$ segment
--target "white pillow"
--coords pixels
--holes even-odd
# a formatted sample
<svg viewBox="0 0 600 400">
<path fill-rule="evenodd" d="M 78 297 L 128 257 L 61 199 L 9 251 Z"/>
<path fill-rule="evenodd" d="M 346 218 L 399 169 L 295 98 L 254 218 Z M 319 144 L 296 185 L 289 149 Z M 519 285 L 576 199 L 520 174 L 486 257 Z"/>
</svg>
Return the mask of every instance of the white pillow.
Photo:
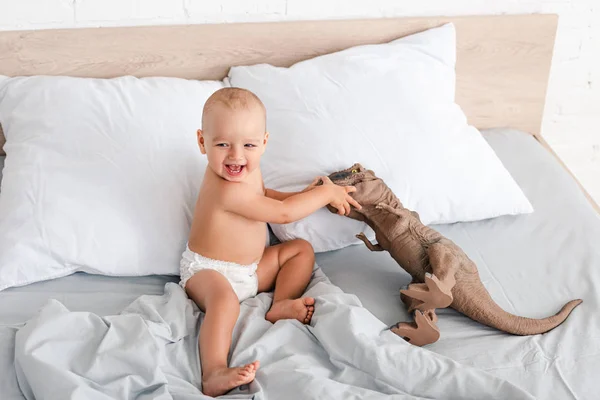
<svg viewBox="0 0 600 400">
<path fill-rule="evenodd" d="M 231 68 L 228 79 L 230 85 L 250 89 L 261 98 L 267 109 L 270 140 L 261 164 L 266 186 L 276 190 L 293 191 L 304 188 L 314 177 L 350 167 L 358 161 L 384 179 L 406 207 L 417 211 L 425 224 L 480 220 L 504 215 L 533 212 L 532 206 L 478 130 L 468 125 L 464 114 L 455 102 L 455 30 L 452 23 L 385 44 L 360 46 L 298 63 L 287 69 L 264 64 Z M 271 225 L 280 240 L 303 238 L 311 242 L 316 251 L 334 250 L 358 242 L 354 235 L 364 229 L 372 239 L 374 233 L 363 224 L 322 210 L 300 221 L 285 225 Z"/>
<path fill-rule="evenodd" d="M 90 79 L 39 76 L 11 78 L 0 83 L 0 120 L 7 138 L 7 155 L 0 197 L 0 289 L 68 275 L 76 271 L 109 275 L 178 274 L 180 257 L 185 247 L 194 206 L 206 163 L 197 146 L 196 130 L 201 127 L 202 108 L 207 98 L 225 84 L 214 81 L 196 81 L 171 78 L 143 78 Z"/>
</svg>

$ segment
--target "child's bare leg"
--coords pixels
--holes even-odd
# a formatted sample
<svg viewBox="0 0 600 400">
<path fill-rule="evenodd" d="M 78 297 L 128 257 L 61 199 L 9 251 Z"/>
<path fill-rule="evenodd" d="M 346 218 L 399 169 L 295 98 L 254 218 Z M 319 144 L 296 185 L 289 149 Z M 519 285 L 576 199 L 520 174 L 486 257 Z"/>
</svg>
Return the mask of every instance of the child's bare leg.
<svg viewBox="0 0 600 400">
<path fill-rule="evenodd" d="M 272 306 L 264 318 L 273 323 L 281 319 L 296 319 L 306 324 L 310 323 L 314 310 L 314 299 L 309 297 L 300 298 L 309 283 L 312 273 L 314 262 L 314 252 L 311 245 L 303 240 L 294 240 L 266 248 L 257 270 L 258 280 L 258 292 L 270 291 L 275 287 Z"/>
<path fill-rule="evenodd" d="M 230 284 L 224 276 L 214 270 L 202 270 L 189 279 L 186 285 L 186 290 L 189 296 L 205 313 L 205 317 L 201 326 L 199 340 L 199 346 L 202 371 L 202 392 L 206 395 L 215 397 L 226 393 L 234 388 L 252 381 L 259 366 L 258 361 L 237 368 L 228 368 L 227 359 L 231 343 L 233 329 L 239 315 L 240 308 L 238 299 Z"/>
</svg>

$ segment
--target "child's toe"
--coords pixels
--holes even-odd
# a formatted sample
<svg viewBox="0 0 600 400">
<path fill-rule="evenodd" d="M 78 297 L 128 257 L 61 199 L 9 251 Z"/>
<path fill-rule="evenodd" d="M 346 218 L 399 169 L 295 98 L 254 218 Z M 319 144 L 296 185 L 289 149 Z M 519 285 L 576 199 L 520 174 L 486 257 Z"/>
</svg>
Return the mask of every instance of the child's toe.
<svg viewBox="0 0 600 400">
<path fill-rule="evenodd" d="M 260 362 L 256 361 L 255 362 L 248 364 L 247 364 L 245 369 L 250 373 L 253 373 L 258 369 L 259 363 Z"/>
<path fill-rule="evenodd" d="M 303 298 L 303 301 L 306 306 L 313 306 L 315 302 L 314 298 L 310 297 L 305 297 L 307 298 Z"/>
</svg>

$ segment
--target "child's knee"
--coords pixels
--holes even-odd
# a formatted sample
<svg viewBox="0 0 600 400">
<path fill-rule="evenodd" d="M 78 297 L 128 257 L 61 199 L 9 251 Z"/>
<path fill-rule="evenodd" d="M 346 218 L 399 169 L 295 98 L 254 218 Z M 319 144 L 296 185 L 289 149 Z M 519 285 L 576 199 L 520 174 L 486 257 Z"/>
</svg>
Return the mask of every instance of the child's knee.
<svg viewBox="0 0 600 400">
<path fill-rule="evenodd" d="M 311 244 L 307 241 L 303 239 L 298 239 L 294 241 L 295 248 L 299 255 L 314 259 L 314 250 Z"/>
<path fill-rule="evenodd" d="M 290 242 L 294 247 L 296 249 L 300 252 L 314 252 L 312 245 L 307 241 L 303 239 L 295 239 Z"/>
</svg>

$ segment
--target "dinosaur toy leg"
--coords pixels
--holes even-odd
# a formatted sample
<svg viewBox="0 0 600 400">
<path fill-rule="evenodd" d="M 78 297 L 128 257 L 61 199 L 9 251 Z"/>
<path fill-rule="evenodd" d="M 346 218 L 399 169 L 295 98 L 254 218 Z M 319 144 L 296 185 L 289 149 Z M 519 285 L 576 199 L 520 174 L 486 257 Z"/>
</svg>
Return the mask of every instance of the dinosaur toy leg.
<svg viewBox="0 0 600 400">
<path fill-rule="evenodd" d="M 456 283 L 455 275 L 460 267 L 460 262 L 459 260 L 453 251 L 448 245 L 441 243 L 435 243 L 430 245 L 428 250 L 429 262 L 431 266 L 433 274 L 439 278 L 445 288 L 445 291 L 450 292 Z"/>
<path fill-rule="evenodd" d="M 433 310 L 428 310 L 427 312 L 423 313 L 417 310 L 415 313 L 415 322 L 409 323 L 404 322 L 400 323 L 395 327 L 391 329 L 392 332 L 408 341 L 410 343 L 416 346 L 422 346 L 436 342 L 440 336 L 440 332 L 436 324 L 437 320 L 437 316 Z"/>
<path fill-rule="evenodd" d="M 410 284 L 407 290 L 401 290 L 401 293 L 418 301 L 411 303 L 408 310 L 410 312 L 416 309 L 423 311 L 431 309 L 448 307 L 453 302 L 452 290 L 456 283 L 455 274 L 459 266 L 459 261 L 447 246 L 439 243 L 433 243 L 428 250 L 429 263 L 432 269 L 433 274 L 425 273 L 425 283 L 414 283 Z"/>
<path fill-rule="evenodd" d="M 403 322 L 399 323 L 395 327 L 391 329 L 394 333 L 402 337 L 410 343 L 417 346 L 421 346 L 432 343 L 438 340 L 440 336 L 440 332 L 436 324 L 438 318 L 434 310 L 429 310 L 424 313 L 418 310 L 416 310 L 414 314 L 414 322 L 410 323 Z M 414 309 L 413 304 L 416 303 L 420 303 L 420 301 L 402 294 L 401 295 L 401 299 L 408 309 Z"/>
</svg>

